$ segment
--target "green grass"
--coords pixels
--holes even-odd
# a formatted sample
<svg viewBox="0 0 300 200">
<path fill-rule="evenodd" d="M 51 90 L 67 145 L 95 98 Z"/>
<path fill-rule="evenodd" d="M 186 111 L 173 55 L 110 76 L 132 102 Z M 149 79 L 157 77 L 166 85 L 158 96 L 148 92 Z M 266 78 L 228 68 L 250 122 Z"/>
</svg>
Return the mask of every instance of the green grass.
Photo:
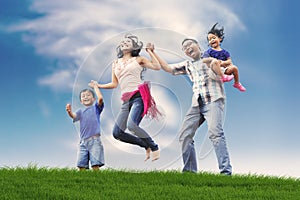
<svg viewBox="0 0 300 200">
<path fill-rule="evenodd" d="M 300 199 L 300 180 L 291 178 L 270 177 L 247 175 L 237 175 L 229 176 L 201 173 L 182 173 L 173 171 L 165 172 L 154 171 L 150 172 L 118 171 L 113 170 L 91 171 L 78 171 L 74 169 L 59 169 L 45 168 L 30 167 L 26 168 L 4 168 L 0 169 L 0 199 L 3 200 L 9 199 L 16 200 L 20 199 L 24 200 L 45 199 L 58 200 L 67 199 L 133 199 L 153 199 L 157 200 L 166 199 L 187 199 L 191 200 L 198 199 L 252 199 L 278 199 L 282 200 L 287 199 Z"/>
</svg>

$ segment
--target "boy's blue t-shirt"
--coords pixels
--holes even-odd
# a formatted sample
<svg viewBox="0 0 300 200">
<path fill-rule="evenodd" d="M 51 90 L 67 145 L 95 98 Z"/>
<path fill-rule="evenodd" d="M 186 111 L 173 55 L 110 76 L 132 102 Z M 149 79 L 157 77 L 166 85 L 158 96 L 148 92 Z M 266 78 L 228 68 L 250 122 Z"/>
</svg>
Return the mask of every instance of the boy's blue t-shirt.
<svg viewBox="0 0 300 200">
<path fill-rule="evenodd" d="M 226 61 L 229 57 L 230 59 L 230 53 L 227 51 L 223 49 L 219 51 L 217 51 L 211 48 L 209 48 L 209 49 L 205 51 L 202 57 L 204 58 L 211 57 L 215 58 L 219 60 Z"/>
<path fill-rule="evenodd" d="M 88 138 L 97 134 L 100 134 L 100 115 L 103 110 L 104 106 L 104 102 L 100 107 L 98 103 L 96 103 L 91 106 L 90 106 L 85 109 L 84 110 L 80 109 L 76 112 L 76 117 L 73 121 L 73 122 L 80 121 L 80 139 L 82 140 Z"/>
</svg>

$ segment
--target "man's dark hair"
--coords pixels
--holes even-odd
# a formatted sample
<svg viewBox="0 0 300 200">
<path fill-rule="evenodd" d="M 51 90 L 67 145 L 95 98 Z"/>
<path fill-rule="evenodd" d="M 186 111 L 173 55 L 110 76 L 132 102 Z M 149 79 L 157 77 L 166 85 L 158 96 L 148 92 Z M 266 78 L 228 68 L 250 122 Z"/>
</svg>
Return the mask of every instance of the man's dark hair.
<svg viewBox="0 0 300 200">
<path fill-rule="evenodd" d="M 190 40 L 196 43 L 197 45 L 198 43 L 199 42 L 195 39 L 193 38 L 186 38 L 182 41 L 181 45 L 183 45 L 185 41 Z"/>
</svg>

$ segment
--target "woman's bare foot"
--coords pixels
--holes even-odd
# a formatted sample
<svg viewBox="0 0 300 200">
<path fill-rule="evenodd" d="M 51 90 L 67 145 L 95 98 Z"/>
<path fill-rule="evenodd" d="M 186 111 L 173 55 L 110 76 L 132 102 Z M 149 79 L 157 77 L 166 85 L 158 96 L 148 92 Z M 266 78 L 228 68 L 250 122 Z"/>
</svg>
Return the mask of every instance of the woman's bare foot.
<svg viewBox="0 0 300 200">
<path fill-rule="evenodd" d="M 151 149 L 149 148 L 147 148 L 146 153 L 146 157 L 144 161 L 148 161 L 146 160 L 150 159 L 150 157 Z"/>
<path fill-rule="evenodd" d="M 152 161 L 155 161 L 159 159 L 160 157 L 160 150 L 159 149 L 157 150 L 152 152 Z"/>
</svg>

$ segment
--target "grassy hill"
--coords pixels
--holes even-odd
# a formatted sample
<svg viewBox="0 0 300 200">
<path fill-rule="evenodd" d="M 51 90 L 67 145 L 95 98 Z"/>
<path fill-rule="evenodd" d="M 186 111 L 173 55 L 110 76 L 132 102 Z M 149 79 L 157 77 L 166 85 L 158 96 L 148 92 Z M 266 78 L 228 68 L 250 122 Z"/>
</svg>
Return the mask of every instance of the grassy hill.
<svg viewBox="0 0 300 200">
<path fill-rule="evenodd" d="M 158 200 L 165 199 L 173 200 L 178 199 L 182 200 L 187 199 L 191 200 L 198 199 L 239 199 L 281 199 L 279 200 L 290 199 L 295 200 L 300 198 L 300 180 L 298 179 L 273 177 L 237 175 L 229 176 L 201 173 L 182 173 L 173 171 L 165 172 L 156 171 L 150 172 L 118 171 L 111 170 L 93 171 L 79 171 L 71 169 L 58 169 L 29 167 L 27 168 L 4 168 L 0 169 L 0 189 L 1 187 L 0 200 L 10 199 L 14 200 L 23 199 L 37 200 L 48 199 L 54 200 L 70 199 L 74 200 L 79 199 L 83 200 L 88 199 L 141 199 L 145 200 L 152 199 Z"/>
</svg>

